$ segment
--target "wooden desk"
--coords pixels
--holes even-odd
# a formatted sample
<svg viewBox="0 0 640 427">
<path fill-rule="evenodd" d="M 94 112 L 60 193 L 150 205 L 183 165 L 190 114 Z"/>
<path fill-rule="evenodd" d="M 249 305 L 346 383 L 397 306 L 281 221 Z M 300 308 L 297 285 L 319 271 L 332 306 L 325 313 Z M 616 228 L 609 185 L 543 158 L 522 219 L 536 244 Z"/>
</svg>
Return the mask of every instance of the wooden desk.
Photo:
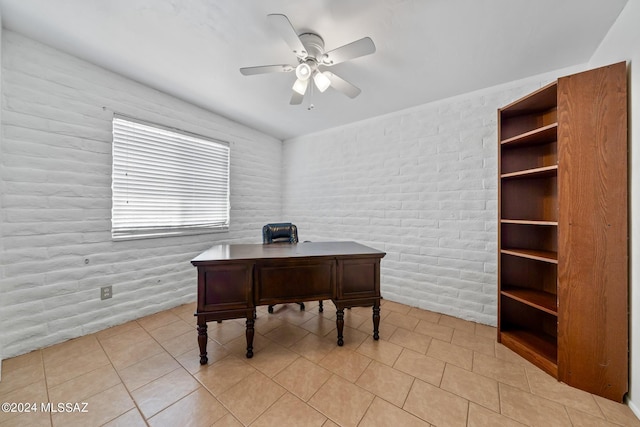
<svg viewBox="0 0 640 427">
<path fill-rule="evenodd" d="M 386 254 L 375 249 L 353 242 L 306 242 L 295 244 L 217 244 L 190 261 L 198 270 L 197 311 L 198 337 L 201 364 L 207 364 L 207 322 L 238 318 L 246 318 L 247 359 L 253 357 L 254 314 L 256 306 L 314 300 L 331 299 L 337 308 L 337 345 L 343 346 L 344 308 L 355 306 L 373 306 L 373 336 L 375 340 L 379 339 L 380 303 L 380 261 Z"/>
</svg>

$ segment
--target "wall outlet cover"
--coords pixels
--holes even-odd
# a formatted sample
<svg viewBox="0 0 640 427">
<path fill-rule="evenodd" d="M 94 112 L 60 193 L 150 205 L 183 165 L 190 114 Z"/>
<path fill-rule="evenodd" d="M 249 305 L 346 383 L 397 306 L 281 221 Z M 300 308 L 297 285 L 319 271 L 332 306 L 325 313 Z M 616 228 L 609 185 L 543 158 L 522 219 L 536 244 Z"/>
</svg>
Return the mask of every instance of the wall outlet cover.
<svg viewBox="0 0 640 427">
<path fill-rule="evenodd" d="M 106 286 L 101 288 L 101 300 L 103 300 L 108 299 L 112 297 L 112 286 Z"/>
</svg>

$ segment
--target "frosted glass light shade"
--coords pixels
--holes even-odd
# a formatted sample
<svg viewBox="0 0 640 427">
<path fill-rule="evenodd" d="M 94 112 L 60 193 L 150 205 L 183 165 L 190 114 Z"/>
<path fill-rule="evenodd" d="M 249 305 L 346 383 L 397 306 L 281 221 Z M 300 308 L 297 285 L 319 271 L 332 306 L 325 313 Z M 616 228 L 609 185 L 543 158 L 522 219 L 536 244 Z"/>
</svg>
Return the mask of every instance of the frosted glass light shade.
<svg viewBox="0 0 640 427">
<path fill-rule="evenodd" d="M 308 80 L 311 75 L 311 68 L 308 64 L 304 63 L 300 63 L 296 68 L 296 72 L 295 70 L 296 75 L 299 80 Z"/>
<path fill-rule="evenodd" d="M 322 92 L 326 91 L 329 86 L 330 86 L 331 82 L 330 80 L 324 73 L 317 71 L 314 75 L 314 81 L 316 86 L 320 92 Z"/>
<path fill-rule="evenodd" d="M 304 95 L 306 91 L 308 84 L 309 80 L 305 80 L 297 79 L 294 83 L 293 87 L 292 88 L 293 90 L 301 95 Z"/>
</svg>

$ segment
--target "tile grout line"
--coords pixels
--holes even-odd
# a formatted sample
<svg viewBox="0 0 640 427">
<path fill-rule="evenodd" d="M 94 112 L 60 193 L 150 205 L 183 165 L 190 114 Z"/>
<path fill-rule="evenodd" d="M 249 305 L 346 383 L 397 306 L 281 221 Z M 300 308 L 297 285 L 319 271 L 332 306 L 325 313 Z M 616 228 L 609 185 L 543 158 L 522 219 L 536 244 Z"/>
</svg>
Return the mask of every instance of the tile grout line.
<svg viewBox="0 0 640 427">
<path fill-rule="evenodd" d="M 137 390 L 161 378 L 163 378 L 172 373 L 178 371 L 176 370 L 182 369 L 195 381 L 199 384 L 198 388 L 202 387 L 205 390 L 217 401 L 231 414 L 233 415 L 229 409 L 221 402 L 217 398 L 211 391 L 207 388 L 189 371 L 180 363 L 173 354 L 169 353 L 161 343 L 152 335 L 151 335 L 149 330 L 148 330 L 136 320 L 138 324 L 147 334 L 153 340 L 162 348 L 164 352 L 168 355 L 177 363 L 178 367 L 171 371 L 142 385 L 135 390 Z M 156 412 L 147 419 L 142 412 L 133 396 L 131 391 L 125 386 L 138 410 L 145 423 L 149 426 L 148 420 L 195 392 L 197 391 L 197 389 L 192 391 L 189 393 Z M 129 366 L 132 366 L 142 361 L 147 360 L 157 355 L 153 355 L 143 359 Z M 163 325 L 153 329 L 152 330 L 158 329 L 169 324 L 177 322 L 177 320 L 164 325 Z M 194 328 L 192 332 L 193 334 L 194 330 L 197 334 L 197 328 Z M 182 321 L 186 323 L 183 319 L 176 315 Z M 169 309 L 173 315 L 172 309 Z"/>
<path fill-rule="evenodd" d="M 244 425 L 236 416 L 231 410 L 229 407 L 228 407 L 213 394 L 199 379 L 194 376 L 191 372 L 187 371 L 192 378 L 196 381 L 197 381 L 200 386 L 201 387 L 209 393 L 215 400 L 219 402 L 232 417 L 239 422 L 239 423 Z M 275 401 L 268 407 L 263 411 L 253 420 L 250 422 L 252 423 L 265 413 L 283 397 L 281 396 L 280 398 Z M 281 385 L 275 380 L 271 377 L 266 377 L 273 381 L 280 386 L 286 391 L 283 395 L 283 396 L 289 393 L 298 398 L 298 397 L 293 394 L 286 388 Z M 260 373 L 266 376 L 262 371 L 254 367 L 243 359 L 239 359 L 244 363 L 245 363 L 254 369 L 255 371 Z M 285 369 L 297 360 L 297 358 L 290 363 L 286 366 L 278 371 L 278 372 L 274 374 L 274 377 Z M 234 340 L 232 340 L 226 343 L 227 344 L 217 343 L 221 346 L 226 350 L 229 351 L 225 346 L 236 339 L 238 338 L 234 338 Z M 234 354 L 230 353 L 224 358 L 220 360 L 224 360 L 230 357 L 234 357 L 237 358 Z M 170 355 L 184 370 L 184 367 L 174 356 L 170 354 Z M 282 346 L 284 348 L 297 354 L 298 358 L 303 356 L 301 355 L 296 352 L 292 350 L 290 350 L 286 347 Z M 261 334 L 264 338 L 272 343 L 276 342 L 272 340 L 265 336 Z M 287 323 L 291 324 L 285 320 L 281 319 L 277 319 L 279 320 L 286 323 Z M 240 382 L 238 382 L 227 389 L 224 391 L 228 390 Z M 177 402 L 173 402 L 170 406 L 171 406 Z M 162 346 L 163 345 L 158 342 L 158 344 Z M 184 397 L 178 400 L 178 401 L 183 399 Z M 164 411 L 167 408 L 163 408 Z M 158 413 L 162 412 L 163 411 L 159 411 Z M 277 329 L 277 326 L 276 328 L 273 329 Z M 216 361 L 214 364 L 217 363 Z M 187 352 L 183 353 L 184 354 Z"/>
<path fill-rule="evenodd" d="M 135 321 L 145 332 L 152 339 L 161 347 L 166 354 L 167 354 L 177 363 L 178 367 L 170 372 L 163 375 L 138 387 L 136 390 L 149 384 L 152 382 L 164 377 L 180 369 L 184 369 L 192 379 L 198 383 L 198 388 L 202 388 L 214 398 L 221 406 L 225 408 L 229 414 L 241 424 L 242 424 L 233 413 L 226 405 L 222 402 L 200 381 L 194 375 L 194 374 L 187 370 L 179 360 L 173 354 L 169 353 L 166 349 L 154 336 L 150 334 L 150 330 L 148 330 L 142 325 L 138 322 L 138 318 Z M 173 402 L 167 406 L 161 409 L 157 412 L 147 419 L 143 414 L 128 388 L 125 385 L 125 389 L 126 389 L 144 421 L 149 426 L 148 420 L 180 401 L 184 399 L 197 391 L 198 389 L 192 391 L 186 395 Z M 172 310 L 174 309 L 165 310 L 171 312 L 179 318 L 179 320 L 183 321 L 188 324 L 188 322 L 176 314 Z M 169 324 L 177 322 L 178 320 L 173 321 L 166 324 L 153 329 L 152 330 L 158 329 Z M 152 355 L 135 363 L 138 363 L 149 359 L 156 355 Z M 230 352 L 229 355 L 221 360 L 223 360 L 230 356 L 234 356 Z M 194 327 L 192 333 L 197 331 L 197 327 Z M 224 344 L 218 343 L 220 346 L 224 347 Z M 188 352 L 189 351 L 184 352 L 177 356 L 179 356 Z M 116 371 L 121 380 L 120 374 Z M 216 422 L 220 420 L 218 419 Z"/>
<path fill-rule="evenodd" d="M 501 382 L 499 379 L 489 375 L 494 370 L 479 372 L 474 372 L 474 369 L 484 366 L 478 356 L 487 357 L 492 357 L 502 362 L 511 364 L 510 359 L 504 359 L 499 357 L 497 345 L 493 346 L 493 354 L 490 356 L 481 351 L 476 350 L 472 348 L 470 349 L 463 345 L 450 343 L 448 344 L 457 346 L 471 350 L 471 365 L 469 370 L 465 369 L 463 371 L 474 373 L 484 378 L 490 379 L 496 382 L 498 386 L 498 408 L 497 412 L 483 405 L 477 404 L 491 412 L 515 421 L 522 422 L 504 414 L 505 402 L 502 402 L 503 392 L 506 387 L 513 387 L 518 390 L 520 388 L 509 384 Z M 287 388 L 281 385 L 285 391 L 284 395 L 290 394 L 301 401 L 320 414 L 325 415 L 308 403 L 317 395 L 319 391 L 327 382 L 334 375 L 345 380 L 359 388 L 373 395 L 373 399 L 364 411 L 358 422 L 360 424 L 372 406 L 374 401 L 378 398 L 396 407 L 393 403 L 375 393 L 365 389 L 356 383 L 363 376 L 365 372 L 376 360 L 357 350 L 365 343 L 367 339 L 371 339 L 371 334 L 357 329 L 354 330 L 361 332 L 365 335 L 364 340 L 358 344 L 358 346 L 348 351 L 359 354 L 370 359 L 363 370 L 353 382 L 331 371 L 327 371 L 332 374 L 322 383 L 306 401 L 296 395 Z M 198 388 L 202 387 L 209 394 L 224 407 L 233 418 L 237 420 L 234 414 L 219 401 L 213 393 L 190 372 L 183 364 L 178 361 L 178 357 L 188 352 L 193 351 L 193 349 L 183 352 L 178 355 L 173 355 L 146 329 L 135 319 L 136 326 L 141 328 L 162 349 L 163 353 L 168 354 L 173 361 L 177 363 L 177 367 L 169 372 L 160 376 L 162 378 L 180 369 L 184 369 L 190 377 L 198 383 Z M 534 394 L 532 387 L 532 382 L 536 377 L 531 376 L 538 371 L 532 370 L 525 365 L 521 365 L 525 378 L 525 383 L 528 389 L 524 392 L 531 395 L 559 405 L 564 408 L 564 412 L 571 424 L 576 425 L 574 420 L 570 417 L 569 410 L 572 409 L 582 413 L 583 411 L 574 406 L 566 404 L 551 398 L 547 398 L 540 394 L 542 390 L 539 386 Z M 90 371 L 65 380 L 61 385 L 78 378 L 80 376 L 92 373 L 109 366 L 115 371 L 120 383 L 109 388 L 107 390 L 122 384 L 125 388 L 138 413 L 148 426 L 148 420 L 142 414 L 140 409 L 128 388 L 124 384 L 123 379 L 118 371 L 115 367 L 111 358 L 107 353 L 103 345 L 103 341 L 98 336 L 99 331 L 92 334 L 98 342 L 100 347 L 107 358 L 108 364 L 95 368 Z M 272 376 L 266 376 L 277 384 L 280 384 L 274 378 L 294 363 L 301 358 L 308 361 L 313 364 L 322 368 L 320 364 L 330 353 L 325 354 L 317 362 L 307 358 L 300 352 L 290 348 L 294 343 L 288 347 L 281 346 L 286 349 L 297 355 L 295 359 L 279 370 Z M 44 349 L 38 350 L 40 359 L 39 364 L 42 368 L 44 375 L 44 381 L 47 397 L 49 400 L 51 395 L 48 384 L 49 380 L 47 373 Z M 415 387 L 418 378 L 409 373 L 412 379 L 409 389 L 399 409 L 412 416 L 416 415 L 403 409 L 412 391 Z M 599 401 L 594 398 L 596 404 L 599 410 L 600 415 L 598 418 L 619 426 L 619 421 L 614 421 L 605 414 Z M 182 401 L 186 397 L 190 396 L 199 389 L 196 389 L 183 396 L 157 412 L 152 417 L 160 413 L 178 402 Z M 443 383 L 444 373 L 448 365 L 458 366 L 443 360 L 444 366 L 442 374 L 436 387 L 443 390 L 441 387 Z M 457 328 L 453 328 L 454 335 L 457 330 L 465 334 L 469 334 L 479 338 L 489 338 L 482 335 L 477 335 L 478 325 L 476 325 L 476 329 L 474 329 L 474 333 L 470 333 L 465 330 L 461 330 Z M 461 396 L 458 396 L 464 399 L 467 403 L 466 421 L 468 425 L 471 414 L 471 405 L 472 401 Z M 252 422 L 263 416 L 265 412 L 272 408 L 282 397 L 280 397 L 256 417 Z M 427 345 L 425 353 L 415 352 L 424 356 L 429 357 L 427 354 L 435 338 L 431 337 L 431 341 Z M 330 331 L 324 336 L 317 335 L 315 332 L 304 329 L 309 333 L 306 335 L 314 335 L 319 338 L 324 338 L 332 332 Z M 111 420 L 106 422 L 110 422 L 127 413 L 134 408 L 131 408 Z M 111 339 L 129 331 L 124 331 L 104 339 Z M 394 366 L 398 361 L 400 356 L 398 354 L 390 368 L 395 369 Z M 146 357 L 134 363 L 139 363 L 157 355 L 157 354 Z M 413 317 L 410 313 L 398 313 L 399 315 Z M 266 375 L 265 373 L 249 364 L 253 369 Z M 411 351 L 415 351 L 408 348 L 401 344 L 402 350 L 406 349 Z M 51 413 L 49 417 L 50 422 L 53 426 L 53 419 Z M 190 323 L 178 315 L 178 317 L 187 324 Z M 229 345 L 229 342 L 225 345 L 220 344 L 223 348 L 227 349 L 226 345 Z M 617 413 L 611 412 L 612 416 L 618 416 Z M 180 351 L 184 347 L 175 346 Z M 291 325 L 300 327 L 298 324 L 291 323 Z M 584 415 L 595 416 L 588 412 Z M 177 318 L 174 322 L 169 322 L 168 325 L 177 322 Z M 153 329 L 152 331 L 162 327 L 167 325 L 164 325 Z M 389 336 L 389 340 L 397 330 Z M 88 397 L 94 397 L 97 393 L 95 393 Z M 281 320 L 285 323 L 290 323 L 286 320 Z M 333 420 L 327 416 L 325 416 L 326 419 Z M 184 332 L 185 335 L 194 331 L 189 332 Z M 177 314 L 169 309 L 174 315 Z M 231 353 L 227 356 L 234 356 Z M 150 384 L 150 381 L 143 385 Z M 265 337 L 266 340 L 273 341 Z M 388 339 L 383 341 L 390 342 Z M 248 362 L 243 360 L 244 364 Z M 396 313 L 392 309 L 391 312 Z M 506 353 L 503 357 L 507 357 Z M 390 366 L 385 364 L 385 366 Z"/>
<path fill-rule="evenodd" d="M 44 379 L 45 384 L 45 388 L 47 396 L 47 402 L 51 402 L 51 399 L 49 393 L 48 381 L 47 378 L 45 360 L 44 355 L 44 351 L 42 349 L 38 350 L 40 353 Z M 52 427 L 53 425 L 53 416 L 51 412 L 49 412 L 49 418 L 51 425 Z"/>
<path fill-rule="evenodd" d="M 135 399 L 132 396 L 131 392 L 125 384 L 119 372 L 116 368 L 108 353 L 104 347 L 100 339 L 99 340 L 96 335 L 96 339 L 106 356 L 112 368 L 118 377 L 122 385 L 126 391 L 134 405 L 135 408 L 147 426 L 150 426 L 143 414 Z M 107 423 L 112 421 L 127 413 L 128 411 L 123 413 L 108 421 Z M 144 330 L 136 318 L 135 322 Z M 153 357 L 152 355 L 148 358 Z M 117 334 L 113 336 L 120 335 Z"/>
</svg>

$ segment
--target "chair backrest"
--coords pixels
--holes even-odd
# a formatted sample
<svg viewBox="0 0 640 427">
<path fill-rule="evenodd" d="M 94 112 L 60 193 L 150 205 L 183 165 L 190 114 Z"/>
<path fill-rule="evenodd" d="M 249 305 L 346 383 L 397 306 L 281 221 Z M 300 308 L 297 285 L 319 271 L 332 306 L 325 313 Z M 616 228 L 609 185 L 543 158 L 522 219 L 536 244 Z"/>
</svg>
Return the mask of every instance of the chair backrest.
<svg viewBox="0 0 640 427">
<path fill-rule="evenodd" d="M 274 223 L 270 224 L 266 224 L 262 229 L 263 237 L 263 244 L 280 243 L 282 242 L 287 243 L 298 243 L 297 226 L 291 223 Z"/>
</svg>

